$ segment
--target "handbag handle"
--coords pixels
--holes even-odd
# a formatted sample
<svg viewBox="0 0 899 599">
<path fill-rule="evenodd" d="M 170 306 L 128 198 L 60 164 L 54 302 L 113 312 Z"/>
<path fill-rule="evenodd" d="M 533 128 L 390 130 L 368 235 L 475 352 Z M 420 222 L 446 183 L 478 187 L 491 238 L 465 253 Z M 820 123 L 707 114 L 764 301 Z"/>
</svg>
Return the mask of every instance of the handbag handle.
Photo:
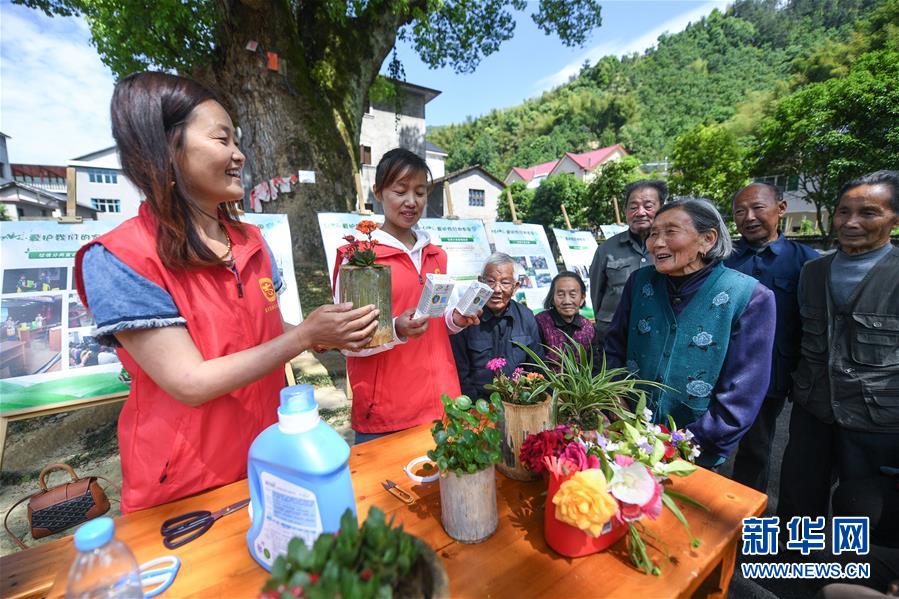
<svg viewBox="0 0 899 599">
<path fill-rule="evenodd" d="M 46 475 L 55 470 L 64 470 L 68 472 L 71 478 L 71 482 L 77 482 L 79 478 L 73 468 L 67 464 L 61 463 L 47 465 L 40 473 L 39 478 L 39 485 L 42 491 L 46 492 L 48 489 L 45 479 Z"/>
</svg>

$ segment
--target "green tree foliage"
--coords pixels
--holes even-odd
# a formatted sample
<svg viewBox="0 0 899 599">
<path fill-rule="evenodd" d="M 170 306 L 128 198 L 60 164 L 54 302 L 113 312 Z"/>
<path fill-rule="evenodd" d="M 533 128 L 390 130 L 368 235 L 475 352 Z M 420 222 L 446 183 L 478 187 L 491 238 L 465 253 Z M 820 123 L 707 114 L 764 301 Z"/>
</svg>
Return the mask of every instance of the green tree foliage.
<svg viewBox="0 0 899 599">
<path fill-rule="evenodd" d="M 899 51 L 891 48 L 865 53 L 851 66 L 846 76 L 807 85 L 779 101 L 771 114 L 762 123 L 755 153 L 757 160 L 753 170 L 758 173 L 799 176 L 810 201 L 815 204 L 819 229 L 823 230 L 823 214 L 833 215 L 839 188 L 850 179 L 871 171 L 887 168 L 895 168 L 899 159 Z"/>
<path fill-rule="evenodd" d="M 573 228 L 581 228 L 587 225 L 582 208 L 587 186 L 573 175 L 569 174 L 562 174 L 545 179 L 537 188 L 525 219 L 520 217 L 525 222 L 565 228 L 565 220 L 560 207 L 564 204 Z"/>
<path fill-rule="evenodd" d="M 84 15 L 102 60 L 119 76 L 149 68 L 172 70 L 192 76 L 215 90 L 243 131 L 248 174 L 255 182 L 299 168 L 316 170 L 317 185 L 301 187 L 266 207 L 288 213 L 298 237 L 297 260 L 322 255 L 314 220 L 307 217 L 314 211 L 349 209 L 355 202 L 354 173 L 359 172 L 359 133 L 363 113 L 369 103 L 368 92 L 398 38 L 408 40 L 430 67 L 448 66 L 459 72 L 471 72 L 515 32 L 515 12 L 527 9 L 527 0 L 321 0 L 316 2 L 245 0 L 13 0 L 51 15 Z M 543 32 L 556 34 L 566 45 L 580 45 L 601 22 L 598 0 L 541 0 L 531 16 Z M 279 71 L 267 70 L 265 51 L 279 54 Z M 391 75 L 401 74 L 401 64 L 391 60 Z M 250 40 L 259 43 L 258 52 L 245 49 Z M 481 161 L 489 148 L 469 159 Z"/>
<path fill-rule="evenodd" d="M 640 161 L 631 155 L 624 158 L 604 164 L 599 170 L 596 177 L 588 184 L 584 197 L 583 208 L 584 218 L 592 229 L 599 225 L 616 223 L 614 201 L 618 201 L 620 221 L 624 222 L 625 216 L 624 212 L 626 200 L 624 194 L 626 186 L 632 182 L 645 177 L 639 168 Z"/>
<path fill-rule="evenodd" d="M 517 181 L 506 187 L 512 196 L 515 206 L 517 219 L 525 223 L 527 219 L 535 194 L 535 189 L 528 189 L 525 182 L 521 181 Z M 509 222 L 513 221 L 505 190 L 504 190 L 498 203 L 498 220 Z"/>
<path fill-rule="evenodd" d="M 748 169 L 745 163 L 745 152 L 738 144 L 734 134 L 721 125 L 698 126 L 675 139 L 671 163 L 670 190 L 673 195 L 701 197 L 712 200 L 723 214 L 730 214 L 730 199 L 733 193 L 748 182 Z"/>
</svg>

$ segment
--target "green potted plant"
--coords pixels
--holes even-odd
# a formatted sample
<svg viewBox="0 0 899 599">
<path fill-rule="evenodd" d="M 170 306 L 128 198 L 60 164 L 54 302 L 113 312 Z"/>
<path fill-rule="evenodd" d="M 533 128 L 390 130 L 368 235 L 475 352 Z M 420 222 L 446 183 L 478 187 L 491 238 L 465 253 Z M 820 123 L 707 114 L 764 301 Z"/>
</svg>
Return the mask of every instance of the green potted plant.
<svg viewBox="0 0 899 599">
<path fill-rule="evenodd" d="M 431 430 L 435 443 L 435 449 L 429 451 L 428 456 L 437 466 L 440 472 L 441 519 L 445 530 L 453 538 L 464 543 L 479 543 L 494 533 L 498 524 L 496 496 L 495 464 L 501 460 L 501 435 L 495 424 L 500 420 L 502 407 L 498 398 L 473 401 L 465 395 L 453 399 L 444 394 L 442 401 L 445 412 L 445 420 L 436 420 Z"/>
<path fill-rule="evenodd" d="M 339 267 L 339 291 L 338 296 L 341 302 L 352 302 L 355 308 L 371 304 L 379 309 L 378 327 L 367 347 L 372 348 L 393 341 L 391 271 L 390 266 L 376 263 L 374 247 L 379 243 L 370 236 L 380 226 L 371 220 L 364 220 L 357 223 L 356 230 L 367 236 L 367 240 L 358 240 L 352 234 L 344 237 L 350 246 L 344 251 L 348 262 Z"/>
<path fill-rule="evenodd" d="M 449 596 L 448 579 L 439 557 L 426 545 L 418 539 L 404 532 L 402 525 L 393 527 L 393 518 L 387 523 L 384 512 L 373 506 L 361 528 L 357 527 L 355 515 L 348 509 L 343 516 L 338 534 L 320 534 L 310 550 L 300 537 L 293 538 L 289 543 L 287 553 L 276 558 L 271 571 L 271 576 L 260 593 L 260 599 L 291 599 L 295 597 L 330 599 L 334 597 L 354 598 L 413 597 L 444 598 Z"/>
<path fill-rule="evenodd" d="M 636 417 L 628 408 L 628 404 L 634 405 L 640 400 L 645 398 L 649 387 L 662 387 L 658 383 L 637 379 L 627 368 L 607 368 L 604 354 L 601 365 L 594 373 L 594 361 L 592 352 L 569 337 L 570 342 L 562 347 L 555 358 L 544 361 L 526 346 L 517 343 L 528 355 L 547 380 L 555 396 L 555 422 L 575 425 L 584 430 L 594 430 L 602 418 L 613 417 L 617 419 Z"/>
<path fill-rule="evenodd" d="M 532 480 L 538 476 L 522 465 L 519 455 L 522 442 L 530 435 L 551 428 L 553 424 L 552 396 L 549 387 L 549 382 L 542 374 L 535 372 L 525 372 L 523 368 L 516 368 L 510 377 L 503 370 L 506 365 L 506 360 L 500 356 L 487 362 L 487 368 L 494 372 L 494 381 L 485 387 L 502 402 L 503 416 L 499 423 L 502 439 L 502 461 L 496 466 L 499 471 L 510 478 L 517 480 Z"/>
</svg>

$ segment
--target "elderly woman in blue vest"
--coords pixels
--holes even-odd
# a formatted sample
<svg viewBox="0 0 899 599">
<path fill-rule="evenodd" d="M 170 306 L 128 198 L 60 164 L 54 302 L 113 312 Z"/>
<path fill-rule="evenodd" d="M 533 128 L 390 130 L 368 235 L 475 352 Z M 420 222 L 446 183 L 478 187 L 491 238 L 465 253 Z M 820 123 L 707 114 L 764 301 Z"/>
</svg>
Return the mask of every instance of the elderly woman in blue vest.
<svg viewBox="0 0 899 599">
<path fill-rule="evenodd" d="M 702 448 L 698 463 L 708 468 L 721 465 L 756 418 L 768 386 L 775 327 L 774 293 L 754 279 L 721 264 L 733 248 L 725 223 L 716 209 L 706 200 L 689 199 L 667 203 L 657 212 L 646 244 L 655 264 L 634 272 L 627 281 L 604 345 L 609 366 L 625 366 L 642 379 L 660 382 L 668 388 L 652 390 L 648 405 L 655 423 L 666 423 L 671 415 L 678 427 L 686 426 Z"/>
</svg>

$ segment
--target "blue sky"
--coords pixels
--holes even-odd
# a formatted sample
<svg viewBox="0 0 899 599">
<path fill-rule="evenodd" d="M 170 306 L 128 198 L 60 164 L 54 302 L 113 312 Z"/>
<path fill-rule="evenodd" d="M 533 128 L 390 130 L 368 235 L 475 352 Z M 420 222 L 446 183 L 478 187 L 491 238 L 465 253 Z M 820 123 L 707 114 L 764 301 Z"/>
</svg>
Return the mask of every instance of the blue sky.
<svg viewBox="0 0 899 599">
<path fill-rule="evenodd" d="M 8 141 L 11 162 L 24 163 L 65 164 L 66 160 L 112 145 L 108 109 L 114 80 L 90 43 L 89 32 L 83 20 L 74 18 L 48 18 L 40 12 L 0 0 L 0 130 L 13 138 Z M 567 48 L 556 39 L 539 31 L 525 12 L 518 15 L 516 35 L 482 63 L 474 74 L 457 75 L 450 69 L 429 70 L 406 45 L 398 49 L 409 82 L 441 90 L 442 94 L 427 105 L 428 125 L 448 124 L 515 104 L 561 84 L 578 72 L 585 59 L 594 62 L 604 55 L 640 52 L 652 46 L 663 31 L 674 33 L 717 8 L 723 9 L 728 2 L 716 0 L 603 1 L 603 25 L 593 32 L 583 47 Z"/>
</svg>

